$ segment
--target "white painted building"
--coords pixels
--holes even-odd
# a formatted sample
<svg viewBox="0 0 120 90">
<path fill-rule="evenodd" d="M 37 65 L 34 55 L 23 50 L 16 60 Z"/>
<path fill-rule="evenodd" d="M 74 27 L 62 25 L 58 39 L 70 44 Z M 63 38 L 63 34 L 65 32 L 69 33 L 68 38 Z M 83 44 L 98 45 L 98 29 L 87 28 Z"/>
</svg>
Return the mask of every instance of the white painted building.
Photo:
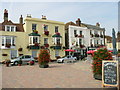
<svg viewBox="0 0 120 90">
<path fill-rule="evenodd" d="M 68 47 L 70 49 L 78 49 L 90 47 L 97 47 L 103 45 L 105 45 L 105 41 L 104 36 L 105 30 L 104 28 L 100 28 L 100 26 L 98 22 L 96 25 L 92 25 L 80 23 L 82 22 L 78 20 L 80 20 L 79 18 L 76 22 L 76 24 L 72 22 L 70 22 L 66 23 L 66 47 Z"/>
</svg>

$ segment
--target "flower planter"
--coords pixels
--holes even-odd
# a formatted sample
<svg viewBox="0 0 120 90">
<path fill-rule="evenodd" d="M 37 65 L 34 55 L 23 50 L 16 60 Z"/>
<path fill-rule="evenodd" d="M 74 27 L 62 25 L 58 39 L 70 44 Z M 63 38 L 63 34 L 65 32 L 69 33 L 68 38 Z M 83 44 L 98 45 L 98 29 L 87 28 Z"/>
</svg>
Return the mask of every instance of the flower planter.
<svg viewBox="0 0 120 90">
<path fill-rule="evenodd" d="M 9 63 L 6 63 L 6 67 L 9 67 Z"/>
<path fill-rule="evenodd" d="M 50 66 L 47 64 L 43 64 L 41 65 L 40 63 L 39 67 L 42 68 L 48 68 Z"/>
<path fill-rule="evenodd" d="M 18 66 L 21 66 L 21 64 L 18 64 Z"/>
<path fill-rule="evenodd" d="M 102 75 L 100 74 L 95 74 L 93 75 L 94 79 L 98 80 L 102 80 Z"/>
</svg>

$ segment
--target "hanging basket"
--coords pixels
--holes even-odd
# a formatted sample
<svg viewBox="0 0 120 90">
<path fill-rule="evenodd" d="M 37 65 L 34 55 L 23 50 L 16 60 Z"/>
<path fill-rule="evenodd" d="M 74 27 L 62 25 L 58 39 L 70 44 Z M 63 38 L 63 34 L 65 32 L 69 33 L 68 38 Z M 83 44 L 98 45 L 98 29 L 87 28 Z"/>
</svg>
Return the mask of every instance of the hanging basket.
<svg viewBox="0 0 120 90">
<path fill-rule="evenodd" d="M 100 74 L 95 74 L 93 75 L 94 79 L 98 80 L 102 80 L 102 75 Z"/>
</svg>

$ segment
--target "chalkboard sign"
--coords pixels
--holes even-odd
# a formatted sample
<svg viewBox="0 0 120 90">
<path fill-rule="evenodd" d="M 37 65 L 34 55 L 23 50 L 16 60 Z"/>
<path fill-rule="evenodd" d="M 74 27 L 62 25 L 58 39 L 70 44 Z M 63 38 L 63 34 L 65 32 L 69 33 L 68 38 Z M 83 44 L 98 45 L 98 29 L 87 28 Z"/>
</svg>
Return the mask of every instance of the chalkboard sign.
<svg viewBox="0 0 120 90">
<path fill-rule="evenodd" d="M 116 86 L 117 88 L 118 84 L 118 80 L 119 82 L 118 77 L 118 61 L 103 61 L 102 64 L 102 80 L 103 86 Z"/>
</svg>

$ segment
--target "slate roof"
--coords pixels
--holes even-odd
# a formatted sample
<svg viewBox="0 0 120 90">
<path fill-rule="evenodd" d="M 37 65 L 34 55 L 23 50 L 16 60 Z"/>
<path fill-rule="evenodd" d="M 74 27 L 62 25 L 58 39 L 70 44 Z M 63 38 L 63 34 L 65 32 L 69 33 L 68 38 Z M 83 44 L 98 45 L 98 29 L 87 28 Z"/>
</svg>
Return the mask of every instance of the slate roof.
<svg viewBox="0 0 120 90">
<path fill-rule="evenodd" d="M 84 25 L 89 29 L 100 30 L 105 30 L 105 28 L 101 28 L 97 26 L 88 24 L 81 23 Z"/>
<path fill-rule="evenodd" d="M 101 30 L 105 30 L 105 28 L 101 28 L 95 25 L 85 24 L 86 23 L 81 23 L 81 26 L 79 27 L 83 27 L 83 26 L 88 28 L 88 29 Z M 67 30 L 69 25 L 78 26 L 77 24 L 71 21 L 65 24 L 65 30 Z"/>
<path fill-rule="evenodd" d="M 0 31 L 5 31 L 5 25 L 15 25 L 16 27 L 16 32 L 24 32 L 23 24 L 17 23 L 13 23 L 10 19 L 9 21 L 5 20 L 4 22 L 0 23 Z"/>
</svg>

